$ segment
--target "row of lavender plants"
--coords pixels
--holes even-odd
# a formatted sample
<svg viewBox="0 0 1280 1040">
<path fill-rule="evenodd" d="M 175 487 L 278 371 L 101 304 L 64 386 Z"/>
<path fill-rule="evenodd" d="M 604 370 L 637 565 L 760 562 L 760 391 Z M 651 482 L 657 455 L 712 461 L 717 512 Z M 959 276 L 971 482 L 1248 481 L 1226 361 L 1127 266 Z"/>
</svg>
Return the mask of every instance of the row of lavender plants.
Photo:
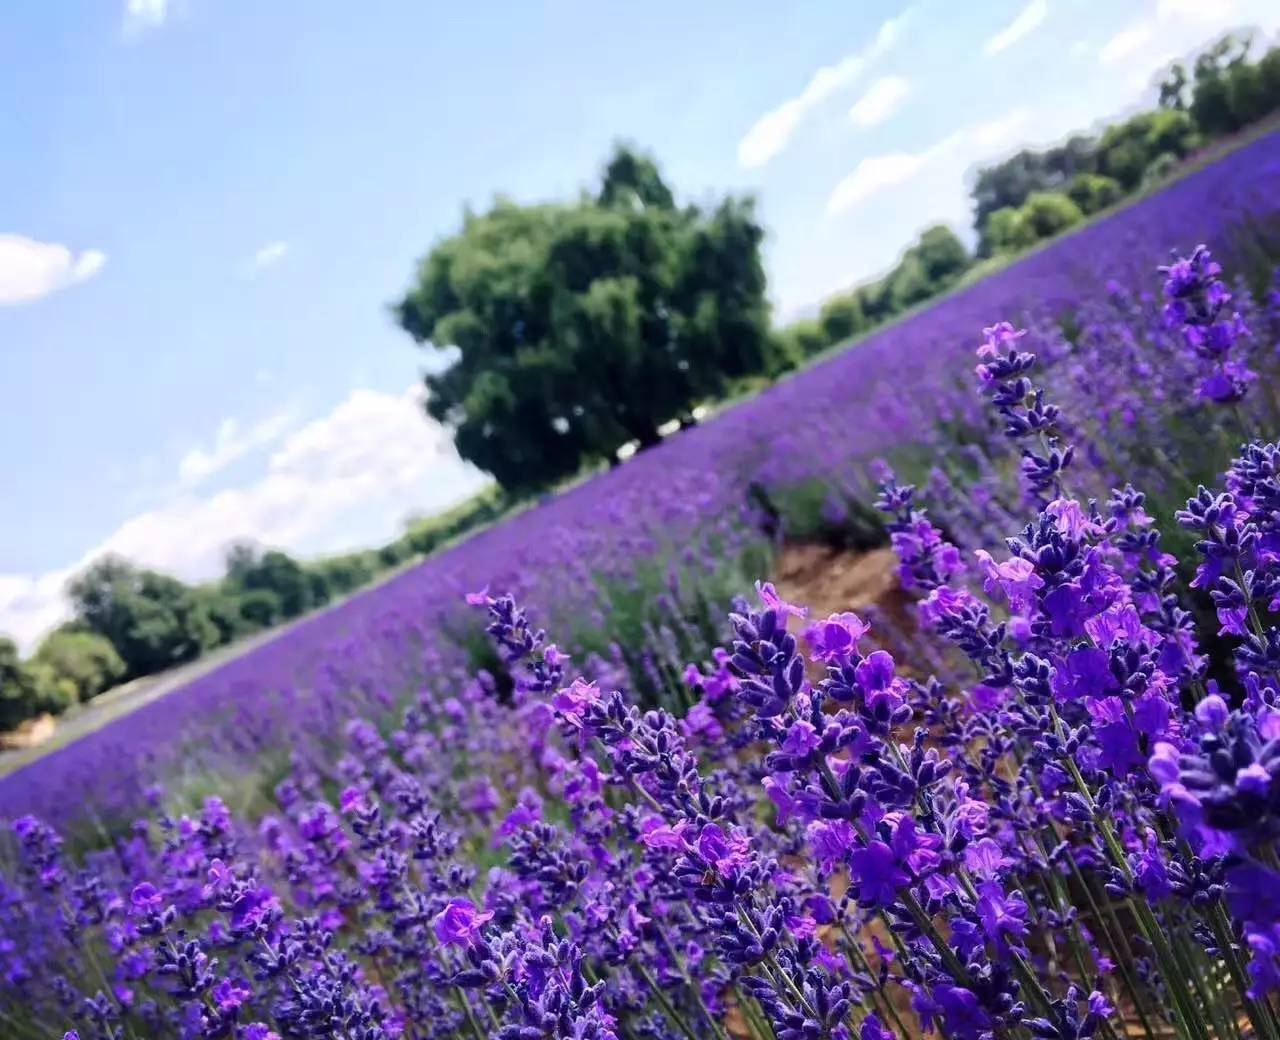
<svg viewBox="0 0 1280 1040">
<path fill-rule="evenodd" d="M 489 665 L 504 693 L 508 683 L 460 606 L 462 592 L 486 586 L 514 592 L 536 607 L 584 672 L 605 686 L 624 685 L 647 701 L 684 711 L 690 699 L 677 680 L 685 661 L 706 656 L 722 637 L 722 618 L 733 597 L 766 570 L 778 535 L 830 535 L 865 542 L 874 487 L 867 462 L 885 452 L 926 489 L 950 537 L 965 548 L 981 547 L 1013 524 L 1022 501 L 999 446 L 966 384 L 969 367 L 959 330 L 979 328 L 1000 312 L 1028 324 L 1052 391 L 1073 416 L 1072 436 L 1096 486 L 1130 479 L 1144 487 L 1166 520 L 1178 499 L 1226 464 L 1233 435 L 1221 424 L 1205 421 L 1186 391 L 1189 362 L 1172 350 L 1148 274 L 1176 241 L 1205 240 L 1227 248 L 1242 272 L 1247 250 L 1276 245 L 1280 135 L 1247 146 L 1168 189 L 999 273 L 610 472 L 484 533 L 56 753 L 0 780 L 0 819 L 31 812 L 74 832 L 77 844 L 107 841 L 147 806 L 188 807 L 215 790 L 239 812 L 264 812 L 264 797 L 297 759 L 331 762 L 348 718 L 366 714 L 386 730 L 404 706 L 426 691 L 445 701 L 481 666 Z M 1265 292 L 1235 302 L 1256 331 L 1252 348 L 1264 352 L 1275 321 Z M 1247 405 L 1264 424 L 1274 412 L 1273 390 L 1259 386 Z M 1175 553 L 1189 555 L 1190 541 L 1173 539 Z"/>
<path fill-rule="evenodd" d="M 878 500 L 921 620 L 901 661 L 882 647 L 867 620 L 847 611 L 815 620 L 765 582 L 727 618 L 726 643 L 683 675 L 694 702 L 684 713 L 641 709 L 629 693 L 589 679 L 508 594 L 468 593 L 513 687 L 506 704 L 491 675 L 441 675 L 424 687 L 388 733 L 363 718 L 346 723 L 346 751 L 333 763 L 301 757 L 274 790 L 275 809 L 252 826 L 213 795 L 190 817 L 158 813 L 94 852 L 73 858 L 49 823 L 25 814 L 13 824 L 16 857 L 0 883 L 0 1024 L 11 1037 L 446 1038 L 845 1038 L 903 1040 L 927 1030 L 950 1038 L 1280 1040 L 1280 628 L 1280 447 L 1259 438 L 1274 350 L 1203 247 L 1166 268 L 1160 310 L 1168 408 L 1192 410 L 1200 438 L 1231 437 L 1242 445 L 1213 490 L 1199 488 L 1176 515 L 1199 561 L 1185 590 L 1141 490 L 1130 483 L 1093 495 L 1108 473 L 1075 436 L 1094 427 L 1037 384 L 1034 342 L 1059 343 L 1003 323 L 984 330 L 975 379 L 998 434 L 1017 445 L 1007 538 L 971 553 L 954 544 L 886 465 L 877 466 Z M 1184 595 L 1207 595 L 1227 650 L 1214 679 Z M 1167 480 L 1176 461 L 1155 455 L 1151 471 Z"/>
</svg>

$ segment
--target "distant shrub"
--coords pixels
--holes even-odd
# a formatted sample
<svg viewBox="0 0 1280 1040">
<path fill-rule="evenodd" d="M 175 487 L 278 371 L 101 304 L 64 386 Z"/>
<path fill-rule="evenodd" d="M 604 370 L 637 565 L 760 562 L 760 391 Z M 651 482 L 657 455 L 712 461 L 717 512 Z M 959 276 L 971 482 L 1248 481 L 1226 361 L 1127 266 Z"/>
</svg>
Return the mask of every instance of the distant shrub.
<svg viewBox="0 0 1280 1040">
<path fill-rule="evenodd" d="M 1142 188 L 1148 188 L 1159 184 L 1168 178 L 1178 166 L 1180 160 L 1176 155 L 1166 152 L 1156 157 L 1147 168 L 1143 176 L 1142 183 Z"/>
<path fill-rule="evenodd" d="M 833 298 L 823 305 L 818 320 L 828 343 L 835 343 L 849 338 L 866 327 L 866 318 L 857 295 L 852 293 Z"/>
<path fill-rule="evenodd" d="M 1123 197 L 1123 189 L 1117 181 L 1109 177 L 1093 173 L 1080 173 L 1072 180 L 1066 190 L 1067 196 L 1087 215 L 1093 214 L 1118 202 Z"/>
<path fill-rule="evenodd" d="M 48 670 L 47 682 L 62 688 L 56 697 L 60 701 L 67 692 L 71 703 L 88 701 L 119 681 L 126 672 L 126 665 L 112 644 L 102 636 L 87 631 L 57 630 L 44 639 L 35 652 L 34 663 Z"/>
<path fill-rule="evenodd" d="M 1036 237 L 1034 232 L 1024 219 L 1020 208 L 1004 207 L 990 214 L 983 235 L 993 251 L 997 253 L 1017 252 L 1034 244 Z"/>
<path fill-rule="evenodd" d="M 1021 218 L 1033 234 L 1037 240 L 1051 237 L 1083 221 L 1084 214 L 1079 206 L 1064 194 L 1049 192 L 1038 192 L 1031 195 L 1021 209 Z"/>
</svg>

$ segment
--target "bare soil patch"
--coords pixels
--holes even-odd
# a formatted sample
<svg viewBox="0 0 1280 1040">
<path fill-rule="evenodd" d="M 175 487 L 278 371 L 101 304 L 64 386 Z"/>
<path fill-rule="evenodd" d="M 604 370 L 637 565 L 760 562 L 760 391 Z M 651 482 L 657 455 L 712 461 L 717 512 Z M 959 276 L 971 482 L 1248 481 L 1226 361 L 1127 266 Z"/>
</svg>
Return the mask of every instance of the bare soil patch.
<svg viewBox="0 0 1280 1040">
<path fill-rule="evenodd" d="M 869 641 L 892 651 L 895 647 L 894 635 L 912 633 L 916 626 L 916 612 L 913 599 L 902 590 L 897 575 L 898 559 L 891 548 L 883 547 L 864 552 L 856 552 L 813 543 L 784 543 L 775 566 L 774 583 L 785 600 L 809 607 L 810 618 L 823 618 L 835 613 L 850 611 L 860 614 L 873 625 Z"/>
</svg>

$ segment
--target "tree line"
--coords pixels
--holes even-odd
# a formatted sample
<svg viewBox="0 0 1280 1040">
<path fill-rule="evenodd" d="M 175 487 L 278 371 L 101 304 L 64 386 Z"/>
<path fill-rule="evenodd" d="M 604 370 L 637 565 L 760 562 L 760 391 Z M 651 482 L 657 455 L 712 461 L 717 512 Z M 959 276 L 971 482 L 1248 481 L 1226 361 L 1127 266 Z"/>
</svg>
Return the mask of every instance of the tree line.
<svg viewBox="0 0 1280 1040">
<path fill-rule="evenodd" d="M 1106 127 L 1099 135 L 1077 134 L 1055 148 L 1022 151 L 977 173 L 972 190 L 977 247 L 973 256 L 947 227 L 928 229 L 886 276 L 827 300 L 817 317 L 797 322 L 777 334 L 787 358 L 811 356 L 869 330 L 910 307 L 954 286 L 965 272 L 982 261 L 1012 255 L 1059 234 L 1129 196 L 1160 183 L 1192 152 L 1280 111 L 1280 47 L 1271 47 L 1254 62 L 1250 57 L 1252 37 L 1230 33 L 1203 51 L 1188 68 L 1183 62 L 1171 64 L 1160 85 L 1158 106 Z"/>
<path fill-rule="evenodd" d="M 1184 159 L 1208 143 L 1235 133 L 1280 110 L 1280 45 L 1251 60 L 1252 36 L 1229 33 L 1199 54 L 1189 68 L 1182 61 L 1171 65 L 1160 83 L 1158 107 L 1106 127 L 1099 135 L 1076 134 L 1060 146 L 1040 151 L 1025 150 L 978 173 L 973 189 L 979 257 L 1015 252 L 1058 233 L 1131 194 L 1161 182 Z"/>
<path fill-rule="evenodd" d="M 46 713 L 57 714 L 89 701 L 115 685 L 192 661 L 210 650 L 303 615 L 352 592 L 407 561 L 426 554 L 482 522 L 496 518 L 505 506 L 503 498 L 491 488 L 438 517 L 410 522 L 405 533 L 383 547 L 303 562 L 282 551 L 239 542 L 227 550 L 224 576 L 212 583 L 190 584 L 114 555 L 103 556 L 71 581 L 67 589 L 72 618 L 45 636 L 24 661 L 13 640 L 0 636 L 0 731 L 12 730 L 27 719 Z"/>
</svg>

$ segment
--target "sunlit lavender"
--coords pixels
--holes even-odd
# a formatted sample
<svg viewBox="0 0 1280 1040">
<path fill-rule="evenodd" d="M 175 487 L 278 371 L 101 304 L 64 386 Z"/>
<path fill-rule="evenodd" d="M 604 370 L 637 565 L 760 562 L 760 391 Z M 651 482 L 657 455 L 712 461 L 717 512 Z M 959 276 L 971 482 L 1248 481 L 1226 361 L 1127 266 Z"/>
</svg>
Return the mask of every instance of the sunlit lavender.
<svg viewBox="0 0 1280 1040">
<path fill-rule="evenodd" d="M 1280 284 L 1257 259 L 1279 216 L 1280 139 L 1273 135 L 897 325 L 620 467 L 521 514 L 0 783 L 8 833 L 0 852 L 0 1028 L 12 1038 L 360 1038 L 903 1040 L 921 1035 L 1020 1040 L 1280 1040 L 1280 446 L 1276 446 Z M 907 620 L 845 609 L 820 617 L 769 580 L 780 546 L 817 538 L 848 550 L 886 544 L 896 552 Z"/>
</svg>

